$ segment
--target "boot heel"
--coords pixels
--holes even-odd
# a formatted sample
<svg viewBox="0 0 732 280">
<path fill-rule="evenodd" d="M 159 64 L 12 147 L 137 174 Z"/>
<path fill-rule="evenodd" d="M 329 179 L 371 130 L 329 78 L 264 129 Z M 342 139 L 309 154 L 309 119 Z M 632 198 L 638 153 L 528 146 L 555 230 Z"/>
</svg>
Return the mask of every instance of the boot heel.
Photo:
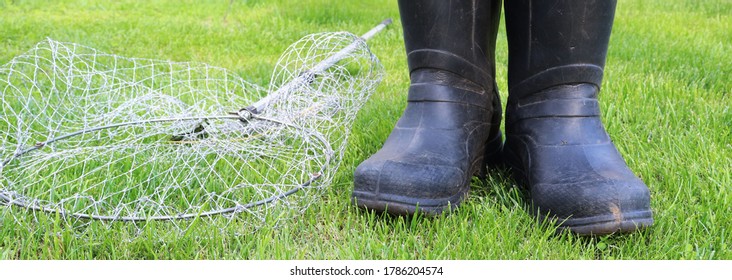
<svg viewBox="0 0 732 280">
<path fill-rule="evenodd" d="M 482 157 L 478 158 L 476 162 L 479 166 L 476 172 L 476 176 L 482 179 L 486 179 L 488 169 L 496 168 L 503 164 L 501 157 L 501 152 L 503 144 L 502 135 L 499 131 L 496 136 L 486 141 L 484 148 Z"/>
<path fill-rule="evenodd" d="M 491 168 L 491 169 L 505 165 L 501 156 L 501 152 L 503 145 L 503 141 L 501 132 L 499 131 L 496 136 L 486 142 L 482 166 L 486 169 Z"/>
</svg>

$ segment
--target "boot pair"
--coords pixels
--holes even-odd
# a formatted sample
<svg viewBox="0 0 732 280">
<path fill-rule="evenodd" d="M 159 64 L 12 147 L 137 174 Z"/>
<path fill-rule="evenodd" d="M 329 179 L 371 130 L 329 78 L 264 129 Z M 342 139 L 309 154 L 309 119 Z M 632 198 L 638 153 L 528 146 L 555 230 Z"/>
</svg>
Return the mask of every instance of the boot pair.
<svg viewBox="0 0 732 280">
<path fill-rule="evenodd" d="M 608 136 L 601 122 L 597 97 L 600 87 L 616 1 L 590 1 L 576 0 L 548 1 L 515 0 L 505 3 L 507 33 L 509 46 L 509 96 L 506 111 L 506 139 L 504 145 L 500 130 L 501 106 L 495 83 L 494 51 L 501 6 L 500 1 L 420 1 L 400 0 L 399 4 L 411 81 L 405 111 L 381 149 L 357 167 L 354 177 L 353 201 L 361 207 L 401 215 L 418 213 L 435 214 L 455 208 L 467 196 L 472 175 L 484 176 L 487 168 L 502 163 L 509 166 L 516 179 L 530 191 L 532 207 L 540 217 L 558 220 L 561 228 L 583 235 L 595 235 L 632 231 L 649 226 L 653 223 L 648 188 L 629 169 Z"/>
</svg>

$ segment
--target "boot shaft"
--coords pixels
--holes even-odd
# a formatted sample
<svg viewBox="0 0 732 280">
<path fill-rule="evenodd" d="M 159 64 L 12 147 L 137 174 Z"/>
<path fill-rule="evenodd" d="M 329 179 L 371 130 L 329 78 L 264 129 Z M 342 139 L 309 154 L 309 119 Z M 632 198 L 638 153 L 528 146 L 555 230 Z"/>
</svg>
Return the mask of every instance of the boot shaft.
<svg viewBox="0 0 732 280">
<path fill-rule="evenodd" d="M 590 83 L 600 89 L 610 35 L 615 11 L 616 1 L 612 0 L 592 1 L 578 0 L 545 1 L 514 0 L 505 2 L 506 23 L 509 51 L 509 67 L 508 82 L 511 99 L 540 91 L 547 88 L 564 84 Z"/>
<path fill-rule="evenodd" d="M 419 69 L 427 68 L 448 71 L 479 85 L 486 89 L 492 89 L 494 82 L 495 67 L 494 63 L 495 41 L 500 16 L 501 2 L 496 0 L 489 1 L 465 0 L 455 1 L 433 0 L 426 1 L 400 0 L 398 3 L 402 22 L 410 74 Z"/>
</svg>

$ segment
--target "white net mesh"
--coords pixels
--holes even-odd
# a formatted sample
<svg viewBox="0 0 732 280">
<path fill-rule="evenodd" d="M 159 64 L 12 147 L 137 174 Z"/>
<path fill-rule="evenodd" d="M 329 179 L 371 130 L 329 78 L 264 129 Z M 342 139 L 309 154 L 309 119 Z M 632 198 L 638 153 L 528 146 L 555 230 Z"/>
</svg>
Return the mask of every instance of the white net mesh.
<svg viewBox="0 0 732 280">
<path fill-rule="evenodd" d="M 45 40 L 0 68 L 0 204 L 4 205 L 2 212 L 15 218 L 51 214 L 79 225 L 99 221 L 135 221 L 136 227 L 144 227 L 146 220 L 165 220 L 172 223 L 195 217 L 241 217 L 255 226 L 276 212 L 277 218 L 300 212 L 316 200 L 322 189 L 330 184 L 338 167 L 355 115 L 382 78 L 382 68 L 363 40 L 349 33 L 322 33 L 307 36 L 289 47 L 276 66 L 270 87 L 265 88 L 247 82 L 224 69 L 198 63 L 129 58 L 106 54 L 81 45 Z"/>
</svg>

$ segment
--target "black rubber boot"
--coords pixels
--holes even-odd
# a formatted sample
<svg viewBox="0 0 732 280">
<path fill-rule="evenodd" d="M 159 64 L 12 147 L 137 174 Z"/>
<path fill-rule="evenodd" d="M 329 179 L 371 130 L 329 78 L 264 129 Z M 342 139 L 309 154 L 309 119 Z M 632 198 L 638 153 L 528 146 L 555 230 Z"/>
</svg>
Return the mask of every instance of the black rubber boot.
<svg viewBox="0 0 732 280">
<path fill-rule="evenodd" d="M 649 192 L 645 184 L 630 171 L 606 132 L 601 121 L 597 96 L 600 88 L 616 1 L 594 1 L 576 0 L 546 1 L 512 0 L 505 3 L 507 31 L 509 47 L 509 97 L 506 112 L 506 142 L 504 148 L 504 158 L 511 167 L 516 177 L 529 188 L 533 207 L 542 218 L 557 219 L 562 229 L 568 229 L 581 235 L 599 235 L 617 232 L 628 232 L 649 226 L 653 223 Z"/>
<path fill-rule="evenodd" d="M 500 104 L 494 80 L 494 57 L 495 39 L 500 15 L 501 1 L 445 1 L 441 0 L 423 1 L 404 0 L 399 3 L 411 80 L 407 107 L 381 150 L 357 167 L 354 177 L 353 200 L 358 206 L 399 215 L 416 213 L 437 214 L 458 205 L 468 193 L 471 177 L 477 173 L 485 173 L 485 166 L 498 158 L 502 141 L 499 128 L 501 115 Z"/>
</svg>

